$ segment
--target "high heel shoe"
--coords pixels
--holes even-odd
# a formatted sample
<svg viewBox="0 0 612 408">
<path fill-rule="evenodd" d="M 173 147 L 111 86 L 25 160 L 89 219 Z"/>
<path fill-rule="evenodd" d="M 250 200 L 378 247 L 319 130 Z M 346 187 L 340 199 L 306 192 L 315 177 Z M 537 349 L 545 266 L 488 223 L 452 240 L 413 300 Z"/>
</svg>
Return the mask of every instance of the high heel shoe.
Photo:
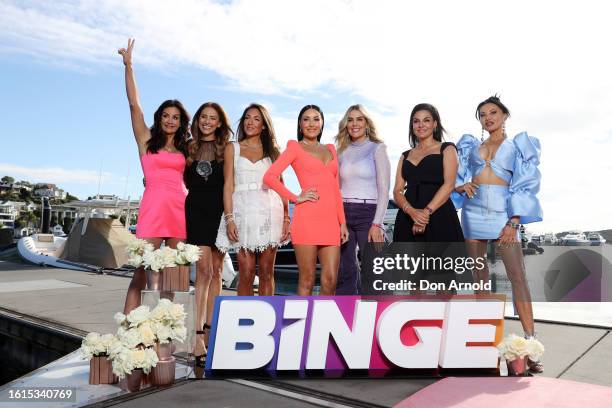
<svg viewBox="0 0 612 408">
<path fill-rule="evenodd" d="M 527 364 L 528 370 L 532 373 L 536 374 L 540 374 L 544 372 L 544 367 L 542 362 L 543 361 L 539 360 L 536 361 L 529 358 L 527 360 Z"/>
<path fill-rule="evenodd" d="M 201 368 L 205 367 L 205 363 L 207 354 L 206 350 L 203 354 L 199 355 L 194 355 L 195 359 L 194 363 L 196 367 L 201 367 Z M 196 335 L 206 335 L 210 329 L 211 327 L 209 324 L 205 323 L 202 330 L 198 330 L 196 331 Z"/>
</svg>

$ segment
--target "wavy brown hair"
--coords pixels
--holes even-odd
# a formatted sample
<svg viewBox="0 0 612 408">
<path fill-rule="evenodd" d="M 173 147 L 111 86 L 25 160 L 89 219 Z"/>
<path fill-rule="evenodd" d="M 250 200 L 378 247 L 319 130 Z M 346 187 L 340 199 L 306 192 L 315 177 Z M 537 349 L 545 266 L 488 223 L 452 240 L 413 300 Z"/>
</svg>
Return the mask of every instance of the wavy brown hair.
<svg viewBox="0 0 612 408">
<path fill-rule="evenodd" d="M 187 154 L 186 145 L 186 141 L 189 131 L 189 122 L 190 118 L 189 114 L 180 101 L 176 100 L 165 100 L 154 113 L 154 123 L 150 129 L 151 137 L 147 142 L 147 152 L 152 153 L 156 153 L 166 145 L 166 136 L 162 130 L 161 120 L 164 109 L 170 107 L 174 107 L 178 109 L 180 113 L 180 125 L 174 136 L 173 144 L 177 150 L 186 156 Z"/>
<path fill-rule="evenodd" d="M 233 132 L 229 124 L 229 119 L 227 114 L 223 108 L 216 102 L 206 102 L 199 107 L 194 116 L 191 126 L 191 132 L 192 138 L 188 141 L 187 146 L 188 157 L 187 160 L 189 166 L 197 157 L 203 143 L 201 139 L 201 132 L 199 128 L 199 117 L 202 111 L 208 107 L 212 108 L 216 111 L 221 125 L 215 131 L 215 148 L 214 152 L 216 162 L 222 162 L 225 146 L 228 144 Z"/>
<path fill-rule="evenodd" d="M 337 148 L 339 154 L 348 147 L 351 141 L 347 128 L 349 114 L 355 110 L 361 113 L 365 119 L 366 123 L 366 137 L 373 142 L 378 143 L 383 143 L 383 141 L 379 138 L 375 124 L 371 116 L 365 107 L 360 104 L 356 104 L 349 107 L 338 125 L 338 133 L 335 137 L 335 141 Z"/>
<path fill-rule="evenodd" d="M 277 143 L 272 121 L 267 109 L 263 105 L 256 103 L 252 103 L 246 107 L 241 116 L 236 133 L 238 143 L 246 138 L 244 131 L 244 123 L 247 112 L 251 109 L 257 109 L 260 113 L 262 117 L 264 128 L 260 136 L 264 157 L 270 157 L 271 161 L 275 161 L 280 154 L 280 151 Z"/>
</svg>

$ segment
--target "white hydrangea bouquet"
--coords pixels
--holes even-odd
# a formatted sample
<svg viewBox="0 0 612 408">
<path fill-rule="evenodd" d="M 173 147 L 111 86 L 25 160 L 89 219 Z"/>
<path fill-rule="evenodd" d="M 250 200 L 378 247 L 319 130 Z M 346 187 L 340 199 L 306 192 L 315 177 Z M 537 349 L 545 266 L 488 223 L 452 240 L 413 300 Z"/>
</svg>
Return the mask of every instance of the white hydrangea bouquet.
<svg viewBox="0 0 612 408">
<path fill-rule="evenodd" d="M 158 268 L 159 270 L 163 269 L 162 281 L 161 286 L 164 291 L 189 291 L 189 280 L 190 264 L 197 262 L 201 255 L 201 251 L 198 246 L 181 243 L 177 244 L 177 249 L 166 247 L 153 252 L 158 252 L 152 257 L 154 258 L 151 264 L 151 269 Z"/>
<path fill-rule="evenodd" d="M 179 265 L 188 265 L 196 262 L 200 259 L 201 255 L 201 250 L 198 246 L 194 245 L 186 244 L 180 241 L 177 245 L 177 252 L 176 263 Z"/>
<path fill-rule="evenodd" d="M 94 357 L 108 356 L 110 354 L 110 350 L 119 340 L 114 334 L 107 334 L 101 335 L 96 332 L 91 332 L 83 339 L 80 350 L 83 359 L 90 360 Z"/>
<path fill-rule="evenodd" d="M 118 325 L 117 336 L 120 341 L 128 348 L 135 348 L 139 346 L 149 347 L 154 345 L 157 339 L 150 320 L 151 314 L 150 307 L 143 305 L 132 310 L 127 316 L 120 312 L 116 313 L 114 317 Z"/>
<path fill-rule="evenodd" d="M 145 374 L 150 373 L 151 369 L 156 366 L 159 360 L 156 352 L 151 348 L 143 347 L 131 348 L 123 344 L 121 344 L 112 351 L 112 361 L 113 373 L 120 379 L 122 379 L 137 369 L 142 369 Z"/>
<path fill-rule="evenodd" d="M 152 348 L 157 340 L 152 324 L 150 307 L 143 305 L 134 309 L 127 315 L 120 312 L 115 314 L 114 319 L 118 325 L 117 336 L 119 342 L 110 350 L 109 355 L 112 362 L 113 369 L 113 373 L 121 379 L 130 374 L 136 369 L 142 369 L 145 374 L 148 374 L 158 361 L 157 354 Z"/>
<path fill-rule="evenodd" d="M 145 254 L 154 252 L 154 248 L 152 244 L 143 239 L 134 239 L 127 245 L 126 250 L 128 255 L 128 259 L 127 263 L 132 266 L 136 268 L 140 267 L 144 265 L 144 260 Z"/>
<path fill-rule="evenodd" d="M 497 347 L 499 352 L 499 355 L 505 359 L 508 365 L 509 375 L 524 375 L 527 370 L 527 366 L 526 357 L 532 361 L 539 361 L 543 354 L 545 349 L 542 343 L 534 337 L 526 338 L 514 334 L 510 334 L 499 343 Z"/>
<path fill-rule="evenodd" d="M 142 265 L 146 268 L 151 270 L 155 272 L 159 272 L 168 267 L 176 267 L 177 250 L 169 247 L 164 247 L 159 249 L 145 252 L 142 261 Z"/>
<path fill-rule="evenodd" d="M 119 339 L 114 334 L 107 334 L 101 335 L 95 332 L 91 332 L 83 339 L 80 351 L 83 359 L 87 359 L 90 363 L 89 380 L 89 384 L 114 384 L 117 380 L 113 373 L 110 357 L 112 350 L 116 349 L 121 343 Z"/>
<path fill-rule="evenodd" d="M 183 342 L 187 335 L 187 330 L 185 326 L 186 314 L 183 304 L 173 303 L 168 299 L 162 298 L 151 312 L 150 316 L 151 326 L 160 344 L 164 344 L 173 341 Z"/>
<path fill-rule="evenodd" d="M 504 358 L 507 361 L 512 361 L 519 358 L 528 357 L 534 361 L 538 361 L 544 353 L 545 349 L 543 345 L 540 341 L 533 337 L 526 339 L 515 334 L 510 334 L 497 346 L 500 356 Z"/>
</svg>

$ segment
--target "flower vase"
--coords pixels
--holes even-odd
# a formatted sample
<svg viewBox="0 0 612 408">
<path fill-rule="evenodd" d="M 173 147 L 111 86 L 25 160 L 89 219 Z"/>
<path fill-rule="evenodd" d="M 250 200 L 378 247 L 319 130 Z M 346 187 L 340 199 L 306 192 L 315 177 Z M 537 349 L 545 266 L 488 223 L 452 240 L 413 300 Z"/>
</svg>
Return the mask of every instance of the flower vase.
<svg viewBox="0 0 612 408">
<path fill-rule="evenodd" d="M 174 346 L 172 342 L 173 341 L 166 342 L 168 343 L 163 343 L 163 344 L 157 341 L 156 341 L 154 345 L 154 349 L 158 357 L 159 361 L 164 361 L 169 360 L 173 358 L 172 354 L 174 350 Z"/>
<path fill-rule="evenodd" d="M 89 384 L 95 385 L 102 384 L 113 384 L 117 383 L 117 377 L 113 373 L 112 368 L 112 364 L 106 355 L 101 355 L 99 356 L 93 356 L 90 361 Z"/>
<path fill-rule="evenodd" d="M 136 392 L 140 390 L 142 384 L 144 373 L 142 369 L 134 369 L 130 374 L 126 375 L 125 380 L 125 384 L 124 384 L 126 391 L 131 392 Z"/>
<path fill-rule="evenodd" d="M 166 360 L 161 360 L 151 369 L 151 373 L 149 374 L 150 380 L 152 385 L 159 386 L 167 386 L 173 384 L 175 380 L 176 364 L 176 360 L 174 357 L 170 357 L 170 359 Z"/>
<path fill-rule="evenodd" d="M 146 276 L 146 280 L 147 290 L 158 291 L 162 290 L 163 270 L 158 272 L 148 269 L 145 270 Z"/>
<path fill-rule="evenodd" d="M 162 281 L 162 285 L 163 291 L 177 292 L 180 291 L 184 292 L 189 290 L 189 273 L 190 269 L 189 265 L 179 265 L 177 266 L 164 268 L 164 271 Z"/>
<path fill-rule="evenodd" d="M 525 376 L 527 373 L 527 357 L 518 357 L 511 361 L 506 361 L 508 369 L 508 376 Z"/>
<path fill-rule="evenodd" d="M 156 341 L 154 348 L 158 356 L 159 361 L 156 366 L 152 368 L 150 375 L 151 384 L 158 386 L 165 386 L 173 384 L 175 379 L 176 365 L 176 361 L 172 354 L 174 347 L 172 342 L 162 344 Z"/>
</svg>

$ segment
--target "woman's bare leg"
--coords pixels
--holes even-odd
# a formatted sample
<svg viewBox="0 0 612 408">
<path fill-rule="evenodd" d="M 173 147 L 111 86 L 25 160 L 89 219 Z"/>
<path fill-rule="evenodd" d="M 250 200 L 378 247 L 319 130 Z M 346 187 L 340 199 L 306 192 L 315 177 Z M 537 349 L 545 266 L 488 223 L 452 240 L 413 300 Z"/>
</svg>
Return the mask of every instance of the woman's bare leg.
<svg viewBox="0 0 612 408">
<path fill-rule="evenodd" d="M 141 267 L 136 269 L 130 282 L 128 289 L 124 306 L 124 314 L 127 314 L 141 304 L 141 292 L 146 288 L 146 274 L 144 268 Z M 163 241 L 163 238 L 146 238 L 146 241 L 152 244 L 156 250 L 158 249 Z M 158 276 L 159 278 L 159 274 L 154 274 Z"/>
<path fill-rule="evenodd" d="M 215 298 L 220 295 L 222 287 L 221 275 L 222 273 L 223 261 L 225 254 L 222 253 L 215 248 L 212 248 L 212 277 L 209 285 L 206 309 L 206 319 L 205 323 L 209 325 L 212 323 L 214 308 Z M 205 330 L 204 339 L 207 348 L 209 343 L 210 330 Z"/>
<path fill-rule="evenodd" d="M 475 260 L 478 258 L 485 258 L 487 247 L 487 240 L 476 240 L 470 239 L 466 241 L 466 246 L 469 257 Z M 485 260 L 483 263 L 483 268 L 474 268 L 472 272 L 473 276 L 474 283 L 485 283 L 489 282 L 489 270 L 487 261 Z M 478 290 L 475 294 L 488 294 L 491 292 L 487 290 Z"/>
<path fill-rule="evenodd" d="M 321 266 L 321 284 L 320 295 L 325 296 L 331 296 L 335 295 L 336 284 L 339 264 L 340 260 L 340 247 L 336 246 L 323 246 L 318 248 L 318 255 Z"/>
<path fill-rule="evenodd" d="M 514 306 L 518 315 L 524 331 L 526 335 L 534 335 L 534 324 L 531 298 L 525 268 L 521 245 L 517 243 L 508 245 L 500 246 L 499 249 L 506 271 L 508 277 L 511 283 Z"/>
<path fill-rule="evenodd" d="M 266 250 L 259 254 L 259 267 L 258 271 L 259 281 L 259 287 L 258 292 L 260 296 L 273 296 L 275 292 L 274 267 L 277 248 L 275 247 L 268 247 Z"/>
<path fill-rule="evenodd" d="M 299 278 L 297 292 L 298 296 L 308 296 L 312 295 L 312 290 L 315 282 L 315 278 L 317 259 L 317 245 L 294 245 L 295 255 L 299 270 Z"/>
<path fill-rule="evenodd" d="M 253 296 L 254 294 L 253 286 L 256 270 L 256 254 L 253 252 L 245 250 L 239 250 L 237 255 L 239 270 L 239 280 L 237 290 L 237 294 L 240 296 Z"/>
<path fill-rule="evenodd" d="M 204 323 L 206 322 L 206 310 L 208 294 L 213 272 L 213 264 L 211 247 L 207 246 L 199 246 L 202 253 L 200 258 L 196 264 L 195 298 L 196 304 L 196 314 L 195 329 L 199 331 L 203 330 Z M 204 354 L 206 349 L 205 340 L 203 336 L 199 335 L 197 337 L 194 354 L 198 356 Z"/>
</svg>

